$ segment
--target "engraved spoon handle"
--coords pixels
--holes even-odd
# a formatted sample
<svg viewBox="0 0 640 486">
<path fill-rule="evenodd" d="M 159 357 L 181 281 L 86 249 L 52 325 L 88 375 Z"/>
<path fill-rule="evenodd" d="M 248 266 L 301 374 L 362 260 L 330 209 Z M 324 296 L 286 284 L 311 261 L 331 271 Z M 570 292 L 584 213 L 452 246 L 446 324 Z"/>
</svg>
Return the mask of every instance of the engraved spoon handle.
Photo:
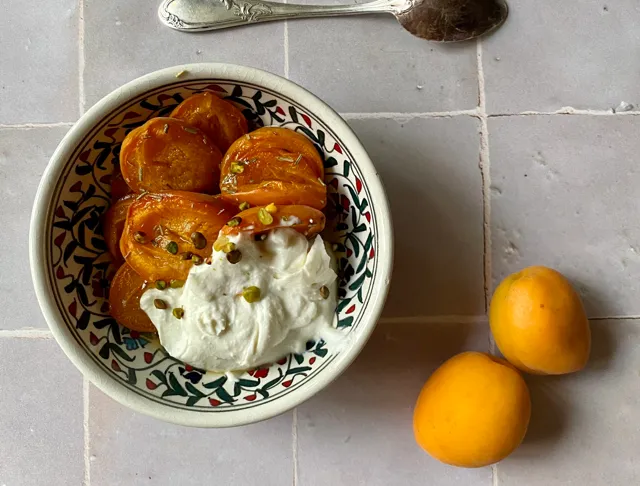
<svg viewBox="0 0 640 486">
<path fill-rule="evenodd" d="M 184 31 L 202 31 L 241 26 L 253 23 L 287 19 L 378 13 L 396 13 L 408 9 L 411 0 L 374 0 L 369 3 L 341 5 L 311 5 L 289 4 L 257 0 L 163 0 L 158 11 L 161 22 L 174 29 Z"/>
</svg>

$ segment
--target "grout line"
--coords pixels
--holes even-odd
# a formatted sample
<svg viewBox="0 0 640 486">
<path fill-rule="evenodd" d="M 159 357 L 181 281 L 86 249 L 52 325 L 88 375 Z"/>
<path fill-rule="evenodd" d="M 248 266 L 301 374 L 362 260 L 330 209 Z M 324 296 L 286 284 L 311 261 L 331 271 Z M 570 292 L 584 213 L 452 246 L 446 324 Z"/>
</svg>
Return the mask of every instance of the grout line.
<svg viewBox="0 0 640 486">
<path fill-rule="evenodd" d="M 486 101 L 485 80 L 483 68 L 483 56 L 481 39 L 477 39 L 478 96 L 478 109 L 480 116 L 480 141 L 479 164 L 482 182 L 483 214 L 483 269 L 485 301 L 485 312 L 488 312 L 491 295 L 491 280 L 492 276 L 491 259 L 491 229 L 490 225 L 491 217 L 491 203 L 490 190 L 491 182 L 489 148 L 489 142 L 488 119 L 486 111 Z"/>
<path fill-rule="evenodd" d="M 59 122 L 55 123 L 35 123 L 13 124 L 0 124 L 0 129 L 23 129 L 46 128 L 69 127 L 73 126 L 75 122 Z"/>
<path fill-rule="evenodd" d="M 396 119 L 400 121 L 404 121 L 415 118 L 448 118 L 456 116 L 479 116 L 479 112 L 477 108 L 470 110 L 447 111 L 443 112 L 415 112 L 411 113 L 391 112 L 369 113 L 340 113 L 340 116 L 346 119 Z"/>
<path fill-rule="evenodd" d="M 395 317 L 384 317 L 379 319 L 378 324 L 382 325 L 397 324 L 445 324 L 449 323 L 462 324 L 483 324 L 487 322 L 487 316 L 483 315 L 479 316 L 457 315 L 437 315 L 435 316 L 427 316 Z"/>
<path fill-rule="evenodd" d="M 284 19 L 283 32 L 283 45 L 284 63 L 283 65 L 284 77 L 289 80 L 289 38 L 288 21 Z M 283 0 L 284 4 L 288 3 L 288 0 Z"/>
<path fill-rule="evenodd" d="M 90 453 L 90 449 L 89 418 L 89 390 L 90 384 L 86 376 L 83 380 L 83 420 L 84 442 L 84 486 L 90 486 L 90 464 L 91 460 Z"/>
<path fill-rule="evenodd" d="M 492 486 L 499 486 L 498 469 L 498 464 L 493 464 L 492 466 L 491 464 L 492 476 Z"/>
<path fill-rule="evenodd" d="M 589 317 L 588 320 L 591 321 L 595 321 L 616 320 L 640 320 L 640 315 L 634 315 L 636 316 L 631 315 L 633 316 L 619 316 Z"/>
<path fill-rule="evenodd" d="M 283 45 L 284 55 L 284 64 L 283 68 L 284 72 L 284 77 L 289 80 L 289 46 L 288 25 L 288 21 L 285 20 L 283 29 L 284 33 L 284 41 Z"/>
<path fill-rule="evenodd" d="M 298 448 L 297 427 L 298 423 L 297 416 L 297 407 L 293 409 L 292 428 L 292 441 L 293 473 L 293 486 L 297 486 L 299 481 L 298 480 Z"/>
<path fill-rule="evenodd" d="M 516 113 L 504 113 L 488 114 L 489 117 L 529 116 L 539 116 L 562 115 L 579 115 L 602 116 L 640 116 L 640 111 L 616 112 L 612 110 L 600 110 L 578 109 L 569 106 L 565 106 L 555 111 L 527 111 Z"/>
<path fill-rule="evenodd" d="M 48 329 L 19 329 L 17 330 L 0 330 L 0 338 L 10 338 L 33 339 L 52 339 L 53 337 L 51 333 Z"/>
<path fill-rule="evenodd" d="M 84 11 L 84 0 L 79 0 L 78 5 L 78 43 L 78 79 L 79 85 L 78 89 L 79 93 L 79 113 L 81 117 L 85 113 L 86 99 L 84 85 L 85 57 L 85 34 Z"/>
</svg>

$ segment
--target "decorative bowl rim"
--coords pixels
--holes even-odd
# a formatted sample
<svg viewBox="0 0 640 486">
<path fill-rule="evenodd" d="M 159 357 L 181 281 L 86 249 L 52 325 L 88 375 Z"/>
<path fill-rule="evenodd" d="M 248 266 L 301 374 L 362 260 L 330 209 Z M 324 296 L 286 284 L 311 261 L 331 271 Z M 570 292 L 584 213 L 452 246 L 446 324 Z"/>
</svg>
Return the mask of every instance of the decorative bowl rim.
<svg viewBox="0 0 640 486">
<path fill-rule="evenodd" d="M 201 63 L 174 66 L 153 72 L 133 80 L 111 92 L 86 112 L 73 126 L 60 142 L 42 176 L 35 199 L 31 216 L 29 239 L 29 254 L 32 278 L 38 302 L 53 336 L 64 352 L 85 377 L 103 392 L 120 403 L 136 411 L 170 423 L 199 427 L 226 427 L 243 425 L 264 420 L 283 413 L 306 401 L 341 375 L 359 354 L 373 331 L 381 314 L 389 287 L 393 262 L 393 234 L 389 205 L 380 177 L 366 151 L 353 131 L 337 113 L 319 98 L 295 83 L 280 76 L 255 68 L 225 63 Z M 79 347 L 58 311 L 52 290 L 47 284 L 47 274 L 52 271 L 45 266 L 45 241 L 51 229 L 46 226 L 46 215 L 53 198 L 56 184 L 77 145 L 105 114 L 150 88 L 157 88 L 174 83 L 179 72 L 193 80 L 214 78 L 234 82 L 250 82 L 287 96 L 308 107 L 340 136 L 353 155 L 376 204 L 379 237 L 377 250 L 378 266 L 372 286 L 371 298 L 362 310 L 362 324 L 358 333 L 350 334 L 348 344 L 333 361 L 305 386 L 293 391 L 282 399 L 231 414 L 207 414 L 198 411 L 172 408 L 133 393 L 109 375 Z"/>
</svg>

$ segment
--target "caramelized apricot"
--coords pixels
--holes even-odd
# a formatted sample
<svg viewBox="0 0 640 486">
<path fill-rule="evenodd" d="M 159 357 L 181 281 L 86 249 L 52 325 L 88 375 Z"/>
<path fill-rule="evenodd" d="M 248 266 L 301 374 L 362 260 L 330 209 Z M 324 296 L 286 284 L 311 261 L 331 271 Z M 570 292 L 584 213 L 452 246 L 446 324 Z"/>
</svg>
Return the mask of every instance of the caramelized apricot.
<svg viewBox="0 0 640 486">
<path fill-rule="evenodd" d="M 173 191 L 139 196 L 130 206 L 122 237 L 120 241 L 120 249 L 126 261 L 143 279 L 151 281 L 160 280 L 185 280 L 191 267 L 211 255 L 213 242 L 217 239 L 220 228 L 237 213 L 236 207 L 218 197 L 188 192 Z"/>
<path fill-rule="evenodd" d="M 120 154 L 120 167 L 125 181 L 134 192 L 172 190 L 213 193 L 218 191 L 219 169 L 222 153 L 202 131 L 189 125 L 184 121 L 171 118 L 158 117 L 152 119 L 129 133 L 123 142 Z"/>
<path fill-rule="evenodd" d="M 140 306 L 140 297 L 148 287 L 148 283 L 137 274 L 130 266 L 125 263 L 117 271 L 111 283 L 109 295 L 110 312 L 112 317 L 119 323 L 127 328 L 141 332 L 157 332 L 150 319 Z"/>
<path fill-rule="evenodd" d="M 231 103 L 220 98 L 211 92 L 204 92 L 193 95 L 177 106 L 171 114 L 171 117 L 183 120 L 190 125 L 202 130 L 222 152 L 226 151 L 232 144 L 236 140 L 248 132 L 248 122 L 241 112 Z"/>
<path fill-rule="evenodd" d="M 325 217 L 322 212 L 312 207 L 300 205 L 287 205 L 283 206 L 272 205 L 264 207 L 254 207 L 241 212 L 236 215 L 222 228 L 221 235 L 227 236 L 242 232 L 261 233 L 272 229 L 288 227 L 294 229 L 308 237 L 312 236 L 322 231 L 325 225 Z"/>
<path fill-rule="evenodd" d="M 109 251 L 113 258 L 115 263 L 121 263 L 124 261 L 120 250 L 119 243 L 124 227 L 129 207 L 133 201 L 134 195 L 129 195 L 120 199 L 113 204 L 105 214 L 103 224 L 103 233 L 105 241 Z"/>
<path fill-rule="evenodd" d="M 271 203 L 286 205 L 304 205 L 322 209 L 326 204 L 326 188 L 323 181 L 324 171 L 322 159 L 312 143 L 304 136 L 288 129 L 273 127 L 266 127 L 257 130 L 237 140 L 227 151 L 221 165 L 221 191 L 224 198 L 239 203 L 245 202 L 255 205 L 265 205 Z"/>
<path fill-rule="evenodd" d="M 124 179 L 121 172 L 118 170 L 112 175 L 111 180 L 111 189 L 110 193 L 112 204 L 113 204 L 120 199 L 132 193 L 132 191 Z"/>
</svg>

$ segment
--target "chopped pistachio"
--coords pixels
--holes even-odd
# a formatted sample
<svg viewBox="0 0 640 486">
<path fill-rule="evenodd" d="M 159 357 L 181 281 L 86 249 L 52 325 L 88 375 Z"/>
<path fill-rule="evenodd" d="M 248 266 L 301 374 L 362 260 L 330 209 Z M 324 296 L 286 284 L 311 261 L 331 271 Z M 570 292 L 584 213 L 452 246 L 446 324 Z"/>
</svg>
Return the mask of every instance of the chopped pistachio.
<svg viewBox="0 0 640 486">
<path fill-rule="evenodd" d="M 171 280 L 169 285 L 170 285 L 171 288 L 179 288 L 183 287 L 185 283 L 184 280 L 174 279 L 175 280 Z"/>
<path fill-rule="evenodd" d="M 330 291 L 328 287 L 326 286 L 322 286 L 321 288 L 320 286 L 319 292 L 322 298 L 326 300 L 330 295 Z"/>
<path fill-rule="evenodd" d="M 247 202 L 242 202 L 239 206 L 240 211 L 244 211 L 250 208 L 251 207 L 249 203 Z"/>
<path fill-rule="evenodd" d="M 165 309 L 167 308 L 167 304 L 164 300 L 160 299 L 154 299 L 153 303 L 155 308 L 160 309 Z"/>
<path fill-rule="evenodd" d="M 277 210 L 277 208 L 275 204 L 273 203 L 269 203 L 265 208 L 265 209 L 267 212 L 272 214 L 276 212 Z"/>
<path fill-rule="evenodd" d="M 242 258 L 242 254 L 239 250 L 235 249 L 227 253 L 226 257 L 229 262 L 229 263 L 234 264 L 238 263 Z"/>
<path fill-rule="evenodd" d="M 172 254 L 175 255 L 178 253 L 178 244 L 174 241 L 169 241 L 166 245 L 165 247 L 166 251 L 167 251 Z"/>
<path fill-rule="evenodd" d="M 232 242 L 228 242 L 223 246 L 222 251 L 225 253 L 229 253 L 235 250 L 236 250 L 236 244 Z"/>
<path fill-rule="evenodd" d="M 226 244 L 227 245 L 229 242 L 228 238 L 225 236 L 221 236 L 215 241 L 213 245 L 213 249 L 216 251 L 222 251 L 222 250 Z"/>
<path fill-rule="evenodd" d="M 184 315 L 184 309 L 182 308 L 174 308 L 172 311 L 173 316 L 178 319 L 182 319 L 182 318 Z"/>
<path fill-rule="evenodd" d="M 201 265 L 204 261 L 204 260 L 200 255 L 194 254 L 193 253 L 192 260 L 195 266 L 196 265 Z"/>
<path fill-rule="evenodd" d="M 261 293 L 259 288 L 255 286 L 251 286 L 243 289 L 242 294 L 245 300 L 249 303 L 253 303 L 259 301 L 261 296 Z"/>
<path fill-rule="evenodd" d="M 237 216 L 234 217 L 226 223 L 227 226 L 232 227 L 238 226 L 242 221 L 242 218 L 241 218 Z"/>
<path fill-rule="evenodd" d="M 234 174 L 238 174 L 244 172 L 244 168 L 245 169 L 243 164 L 238 162 L 232 162 L 230 168 L 230 172 Z"/>
<path fill-rule="evenodd" d="M 198 249 L 203 249 L 205 248 L 207 244 L 207 240 L 205 236 L 201 233 L 199 232 L 193 232 L 191 235 L 191 239 L 195 248 Z"/>
<path fill-rule="evenodd" d="M 273 222 L 273 218 L 271 214 L 264 208 L 260 208 L 258 212 L 258 218 L 262 224 L 267 225 L 272 224 Z"/>
<path fill-rule="evenodd" d="M 163 280 L 159 280 L 155 282 L 155 285 L 158 290 L 162 290 L 166 289 L 167 285 L 166 281 Z"/>
<path fill-rule="evenodd" d="M 139 243 L 141 244 L 145 244 L 147 242 L 146 235 L 144 232 L 140 231 L 136 231 L 134 234 L 134 240 Z"/>
</svg>

